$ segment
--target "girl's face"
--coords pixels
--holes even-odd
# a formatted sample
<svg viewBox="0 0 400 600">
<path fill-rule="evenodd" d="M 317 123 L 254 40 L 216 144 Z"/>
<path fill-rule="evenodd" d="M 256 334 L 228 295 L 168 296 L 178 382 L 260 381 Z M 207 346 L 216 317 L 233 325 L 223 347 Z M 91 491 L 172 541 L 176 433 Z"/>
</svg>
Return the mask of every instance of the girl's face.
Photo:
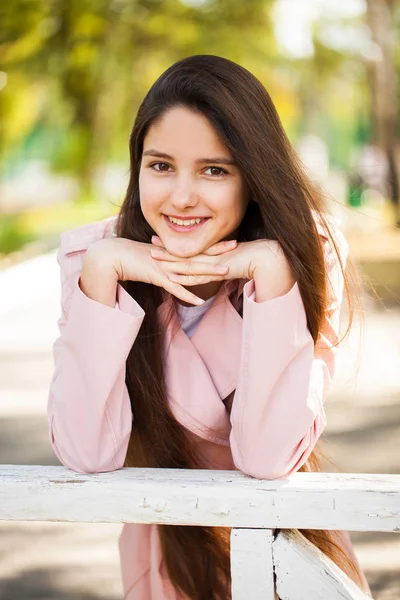
<svg viewBox="0 0 400 600">
<path fill-rule="evenodd" d="M 231 154 L 219 138 L 207 118 L 186 108 L 177 107 L 167 111 L 161 118 L 152 124 L 145 136 L 139 178 L 140 207 L 146 220 L 162 241 L 167 251 L 178 257 L 189 257 L 197 255 L 221 240 L 234 239 L 247 208 L 248 200 L 247 187 Z"/>
</svg>

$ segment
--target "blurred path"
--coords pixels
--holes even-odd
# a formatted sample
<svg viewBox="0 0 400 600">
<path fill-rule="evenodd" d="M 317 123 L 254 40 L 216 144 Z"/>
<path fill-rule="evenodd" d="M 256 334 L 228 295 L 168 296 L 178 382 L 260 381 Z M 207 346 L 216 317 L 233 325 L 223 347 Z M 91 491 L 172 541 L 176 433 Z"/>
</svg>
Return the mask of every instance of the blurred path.
<svg viewBox="0 0 400 600">
<path fill-rule="evenodd" d="M 0 272 L 0 462 L 4 464 L 57 464 L 48 440 L 46 411 L 47 393 L 53 369 L 52 343 L 58 335 L 57 322 L 59 315 L 59 270 L 53 252 Z M 379 311 L 367 300 L 366 326 L 360 352 L 358 326 L 338 353 L 337 373 L 327 404 L 328 422 L 325 449 L 341 471 L 400 473 L 400 307 Z M 117 540 L 122 525 L 0 522 L 0 598 L 7 600 L 43 599 L 61 600 L 122 599 Z M 400 596 L 400 537 L 393 534 L 364 533 L 353 535 L 357 554 L 366 571 L 377 600 L 398 600 Z M 354 379 L 358 360 L 359 366 L 357 386 Z"/>
<path fill-rule="evenodd" d="M 53 252 L 22 263 L 0 274 L 0 462 L 4 464 L 28 464 L 55 465 L 60 464 L 54 455 L 48 440 L 46 409 L 47 393 L 53 369 L 52 344 L 58 334 L 57 322 L 60 312 L 59 269 Z M 25 522 L 0 522 L 0 598 L 6 600 L 40 599 L 45 600 L 122 600 L 123 594 L 120 578 L 117 538 L 122 525 Z"/>
</svg>

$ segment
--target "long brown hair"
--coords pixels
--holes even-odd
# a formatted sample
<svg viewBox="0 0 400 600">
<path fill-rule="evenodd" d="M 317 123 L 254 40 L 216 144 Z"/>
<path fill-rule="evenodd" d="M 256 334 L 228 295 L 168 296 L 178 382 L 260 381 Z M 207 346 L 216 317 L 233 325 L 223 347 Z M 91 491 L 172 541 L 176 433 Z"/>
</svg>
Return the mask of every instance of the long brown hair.
<svg viewBox="0 0 400 600">
<path fill-rule="evenodd" d="M 141 210 L 138 184 L 144 139 L 150 126 L 169 109 L 180 105 L 205 115 L 235 159 L 248 186 L 250 197 L 247 211 L 240 226 L 238 241 L 249 241 L 261 238 L 278 240 L 294 271 L 304 303 L 309 329 L 316 344 L 318 339 L 329 293 L 324 253 L 312 211 L 317 211 L 329 234 L 329 225 L 322 216 L 325 211 L 322 195 L 307 178 L 286 136 L 271 98 L 259 80 L 243 67 L 227 59 L 211 55 L 195 55 L 178 61 L 165 71 L 152 86 L 139 108 L 130 138 L 130 180 L 117 223 L 117 236 L 149 243 L 154 232 L 145 220 Z M 184 428 L 174 417 L 169 407 L 164 381 L 163 362 L 164 331 L 159 328 L 156 311 L 163 299 L 161 288 L 140 282 L 120 282 L 145 311 L 143 323 L 128 357 L 126 367 L 126 383 L 131 398 L 134 420 L 125 466 L 141 466 L 163 468 L 202 468 L 195 449 Z M 229 528 L 194 526 L 158 525 L 163 555 L 169 576 L 176 589 L 192 600 L 226 600 L 230 582 Z M 359 583 L 354 565 L 337 543 L 332 532 L 302 530 L 303 534 L 331 558 Z M 319 470 L 315 450 L 301 470 Z M 349 289 L 348 278 L 341 264 L 347 293 Z M 339 252 L 332 235 L 331 241 L 340 262 Z M 347 301 L 351 309 L 350 292 Z"/>
</svg>

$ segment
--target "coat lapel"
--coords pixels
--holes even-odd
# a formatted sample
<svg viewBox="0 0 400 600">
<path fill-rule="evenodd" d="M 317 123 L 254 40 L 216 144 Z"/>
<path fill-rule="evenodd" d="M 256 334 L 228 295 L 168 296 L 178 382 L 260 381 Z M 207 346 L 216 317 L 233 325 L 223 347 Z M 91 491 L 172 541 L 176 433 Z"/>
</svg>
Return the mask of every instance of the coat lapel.
<svg viewBox="0 0 400 600">
<path fill-rule="evenodd" d="M 192 337 L 192 343 L 200 355 L 217 390 L 222 401 L 236 388 L 240 357 L 242 326 L 242 319 L 230 301 L 229 296 L 230 287 L 225 284 L 221 294 L 218 294 L 213 303 L 201 320 Z"/>
<path fill-rule="evenodd" d="M 229 414 L 222 401 L 235 389 L 239 365 L 241 341 L 242 319 L 230 302 L 229 295 L 236 282 L 226 282 L 221 288 L 211 306 L 203 317 L 190 340 L 181 327 L 177 316 L 172 309 L 172 297 L 167 298 L 158 309 L 158 315 L 166 329 L 165 352 L 165 366 L 166 388 L 171 409 L 176 419 L 189 430 L 203 438 L 222 445 L 229 446 L 229 435 L 231 428 Z"/>
</svg>

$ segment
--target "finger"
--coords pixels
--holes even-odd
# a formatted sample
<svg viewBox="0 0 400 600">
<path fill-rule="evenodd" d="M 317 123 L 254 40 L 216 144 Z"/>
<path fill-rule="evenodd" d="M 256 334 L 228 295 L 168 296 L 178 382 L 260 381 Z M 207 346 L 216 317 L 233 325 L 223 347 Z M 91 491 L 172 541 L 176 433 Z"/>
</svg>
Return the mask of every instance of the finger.
<svg viewBox="0 0 400 600">
<path fill-rule="evenodd" d="M 162 286 L 165 290 L 173 295 L 179 299 L 185 302 L 195 305 L 202 305 L 204 302 L 204 300 L 200 298 L 188 290 L 187 290 L 181 285 L 168 279 L 163 277 Z"/>
<path fill-rule="evenodd" d="M 163 261 L 163 269 L 175 274 L 186 275 L 226 275 L 229 270 L 229 266 L 225 265 L 208 263 L 199 262 L 188 260 L 189 261 L 173 262 Z"/>
<path fill-rule="evenodd" d="M 214 256 L 220 254 L 225 253 L 234 249 L 237 247 L 237 240 L 228 240 L 230 241 L 225 241 L 219 242 L 215 244 L 203 252 L 203 254 Z"/>
<path fill-rule="evenodd" d="M 151 239 L 152 244 L 159 247 L 164 248 L 164 246 L 160 238 L 159 237 L 154 235 Z"/>
<path fill-rule="evenodd" d="M 226 278 L 222 275 L 180 275 L 172 273 L 167 276 L 172 281 L 180 284 L 183 286 L 193 286 L 208 283 L 214 281 L 222 281 Z"/>
<path fill-rule="evenodd" d="M 159 247 L 155 247 L 150 249 L 150 253 L 152 257 L 156 259 L 161 261 L 165 260 L 172 261 L 182 261 L 182 258 L 173 255 L 163 248 Z"/>
</svg>

